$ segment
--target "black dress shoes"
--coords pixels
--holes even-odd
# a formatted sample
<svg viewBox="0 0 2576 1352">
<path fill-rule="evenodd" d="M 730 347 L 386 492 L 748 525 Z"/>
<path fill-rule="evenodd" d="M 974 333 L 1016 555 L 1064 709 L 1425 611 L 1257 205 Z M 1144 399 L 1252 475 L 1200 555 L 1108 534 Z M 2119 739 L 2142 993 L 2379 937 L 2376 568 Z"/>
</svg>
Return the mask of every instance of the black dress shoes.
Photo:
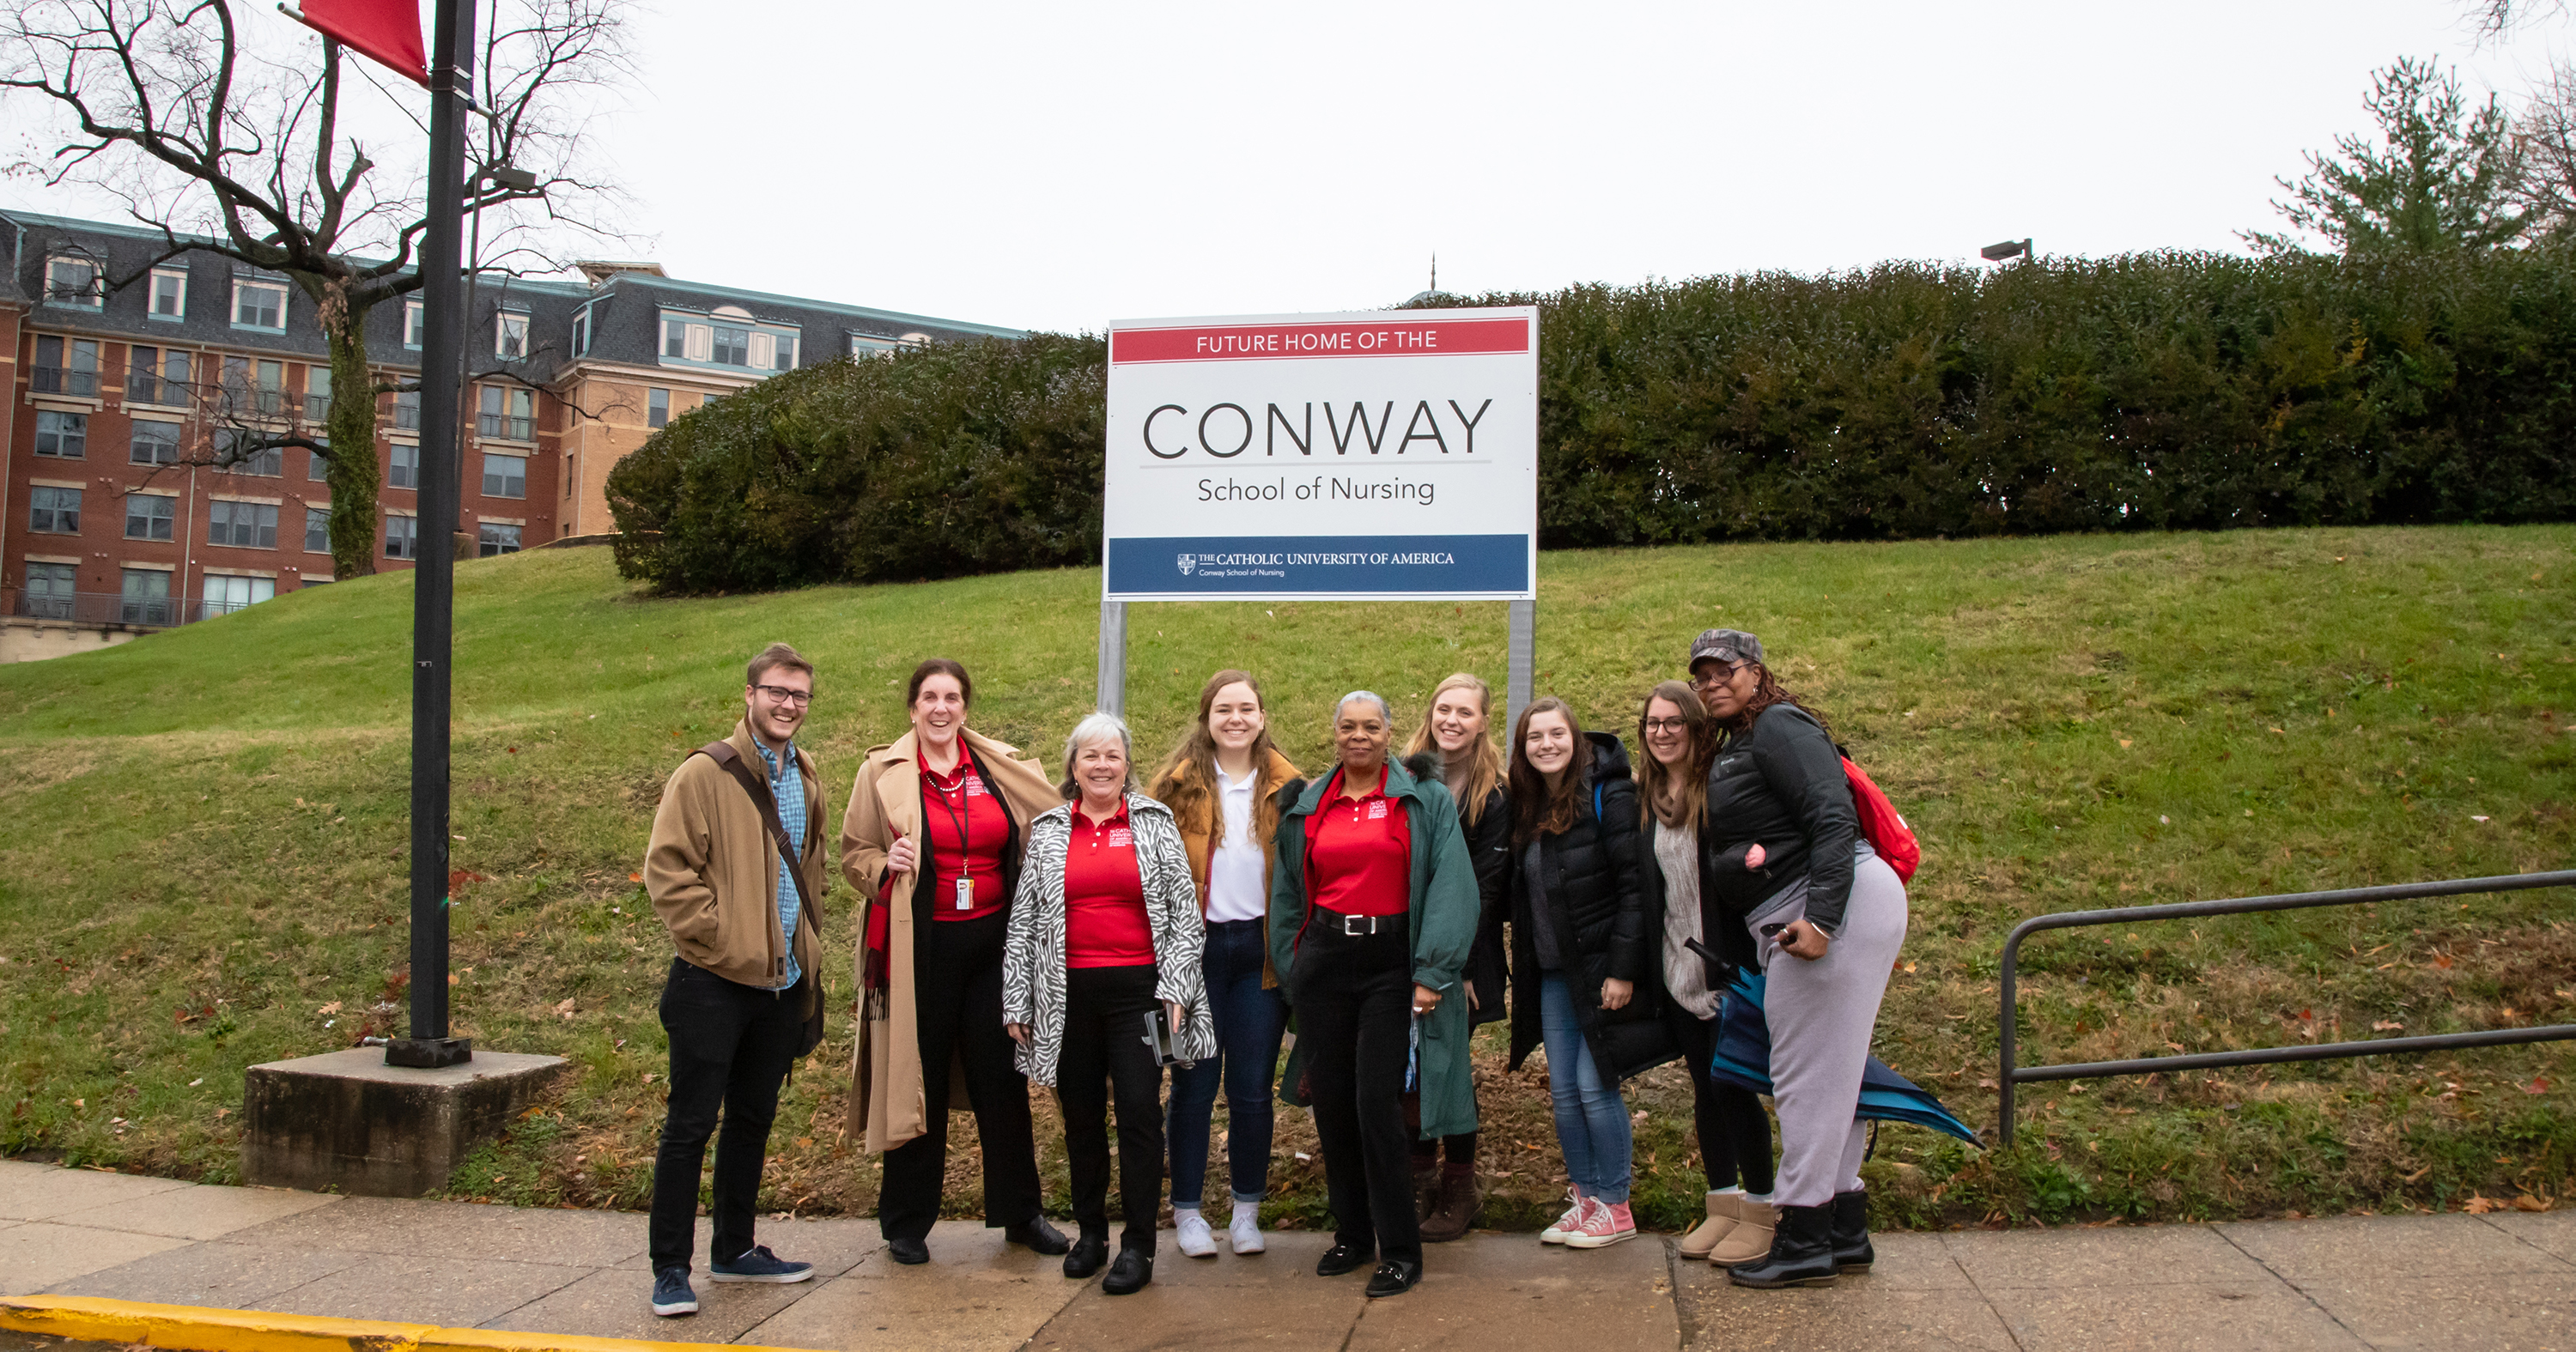
<svg viewBox="0 0 2576 1352">
<path fill-rule="evenodd" d="M 1022 1245 L 1042 1255 L 1061 1255 L 1067 1253 L 1072 1243 L 1042 1215 L 1020 1224 L 1004 1228 L 1004 1238 L 1009 1242 Z"/>
<path fill-rule="evenodd" d="M 1069 1279 L 1086 1279 L 1097 1273 L 1108 1260 L 1106 1233 L 1085 1232 L 1076 1240 L 1063 1260 L 1063 1273 Z"/>
<path fill-rule="evenodd" d="M 888 1255 L 900 1264 L 918 1265 L 927 1263 L 931 1257 L 924 1240 L 913 1238 L 894 1238 L 887 1241 Z"/>
<path fill-rule="evenodd" d="M 1371 1251 L 1351 1246 L 1336 1244 L 1325 1252 L 1318 1261 L 1316 1272 L 1319 1277 L 1335 1277 L 1367 1267 L 1373 1256 Z"/>
<path fill-rule="evenodd" d="M 1399 1295 L 1411 1289 L 1422 1277 L 1422 1265 L 1417 1261 L 1389 1260 L 1379 1264 L 1366 1287 L 1365 1294 L 1371 1299 Z"/>
<path fill-rule="evenodd" d="M 1152 1278 L 1153 1257 L 1134 1248 L 1122 1248 L 1102 1283 L 1101 1290 L 1109 1296 L 1133 1294 L 1149 1284 Z"/>
</svg>

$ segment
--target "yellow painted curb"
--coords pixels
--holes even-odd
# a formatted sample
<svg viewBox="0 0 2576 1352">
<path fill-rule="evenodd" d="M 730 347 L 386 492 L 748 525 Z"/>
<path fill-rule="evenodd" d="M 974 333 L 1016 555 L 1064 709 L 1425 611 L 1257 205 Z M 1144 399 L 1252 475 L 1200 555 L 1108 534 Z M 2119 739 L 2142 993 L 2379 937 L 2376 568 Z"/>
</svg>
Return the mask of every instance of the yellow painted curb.
<svg viewBox="0 0 2576 1352">
<path fill-rule="evenodd" d="M 653 1341 L 442 1327 L 431 1325 L 121 1301 L 104 1298 L 27 1296 L 0 1298 L 0 1328 L 79 1341 L 150 1345 L 179 1352 L 709 1352 L 709 1344 Z M 731 1344 L 728 1352 L 801 1352 L 805 1350 Z"/>
</svg>

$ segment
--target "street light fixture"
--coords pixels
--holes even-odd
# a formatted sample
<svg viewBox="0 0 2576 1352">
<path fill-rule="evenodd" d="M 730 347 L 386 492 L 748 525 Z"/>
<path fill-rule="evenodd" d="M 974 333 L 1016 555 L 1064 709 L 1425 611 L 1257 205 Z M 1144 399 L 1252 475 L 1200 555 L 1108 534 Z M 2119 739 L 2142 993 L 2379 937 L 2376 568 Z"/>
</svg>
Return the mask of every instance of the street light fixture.
<svg viewBox="0 0 2576 1352">
<path fill-rule="evenodd" d="M 2036 257 L 2031 238 L 2018 241 L 2005 241 L 1984 247 L 1979 253 L 1986 261 L 1999 263 L 2018 257 L 2028 258 L 2034 261 Z"/>
</svg>

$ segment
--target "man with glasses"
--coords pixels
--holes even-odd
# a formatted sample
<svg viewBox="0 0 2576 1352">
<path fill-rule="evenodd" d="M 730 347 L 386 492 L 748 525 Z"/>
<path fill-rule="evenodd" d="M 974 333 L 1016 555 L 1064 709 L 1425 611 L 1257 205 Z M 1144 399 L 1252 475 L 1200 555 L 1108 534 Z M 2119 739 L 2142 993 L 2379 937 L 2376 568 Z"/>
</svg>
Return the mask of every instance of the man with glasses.
<svg viewBox="0 0 2576 1352">
<path fill-rule="evenodd" d="M 779 1092 L 793 1062 L 819 1042 L 822 1018 L 818 902 L 829 883 L 819 775 L 812 759 L 794 745 L 813 696 L 813 666 L 782 642 L 765 648 L 747 667 L 744 716 L 729 738 L 693 752 L 671 776 L 656 813 L 643 874 L 647 890 L 677 949 L 659 1006 L 670 1050 L 667 1109 L 657 1157 L 649 1225 L 649 1255 L 654 1274 L 651 1308 L 660 1317 L 695 1313 L 699 1306 L 689 1280 L 700 1173 L 708 1141 L 722 1118 L 714 1170 L 709 1275 L 714 1282 L 800 1283 L 812 1276 L 811 1264 L 782 1261 L 753 1241 L 755 1205 Z"/>
</svg>

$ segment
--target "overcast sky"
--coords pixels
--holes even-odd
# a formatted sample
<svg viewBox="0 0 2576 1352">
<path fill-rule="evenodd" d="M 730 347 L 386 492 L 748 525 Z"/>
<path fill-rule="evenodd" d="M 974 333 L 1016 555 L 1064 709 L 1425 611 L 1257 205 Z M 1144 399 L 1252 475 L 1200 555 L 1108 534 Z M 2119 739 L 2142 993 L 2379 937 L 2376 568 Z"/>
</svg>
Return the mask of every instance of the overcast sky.
<svg viewBox="0 0 2576 1352">
<path fill-rule="evenodd" d="M 2157 0 L 2157 4 L 1977 3 L 1421 4 L 1311 0 L 1297 6 L 774 3 L 753 7 L 664 0 L 633 24 L 642 77 L 600 143 L 634 197 L 635 248 L 683 277 L 939 316 L 1037 328 L 1096 329 L 1117 318 L 1375 308 L 1422 289 L 1435 248 L 1444 290 L 1537 289 L 1767 269 L 1815 272 L 1895 259 L 1967 259 L 1986 243 L 2029 235 L 2044 254 L 2242 248 L 2234 230 L 2276 225 L 2274 176 L 2302 172 L 2301 152 L 2369 125 L 2360 105 L 2372 68 L 2409 53 L 2458 62 L 2472 88 L 2520 95 L 2576 40 L 2563 18 L 2481 48 L 2458 0 Z M 0 201 L 74 215 L 90 204 L 20 182 L 0 186 Z"/>
</svg>

